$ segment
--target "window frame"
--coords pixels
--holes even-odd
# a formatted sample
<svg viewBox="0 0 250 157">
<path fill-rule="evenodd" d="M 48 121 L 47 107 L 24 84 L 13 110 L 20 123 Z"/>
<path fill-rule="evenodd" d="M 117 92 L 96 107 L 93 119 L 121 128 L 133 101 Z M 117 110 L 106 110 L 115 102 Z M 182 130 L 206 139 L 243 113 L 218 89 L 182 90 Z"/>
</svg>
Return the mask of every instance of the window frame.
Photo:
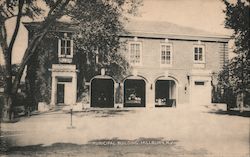
<svg viewBox="0 0 250 157">
<path fill-rule="evenodd" d="M 128 46 L 129 50 L 128 48 L 129 52 L 129 61 L 130 65 L 135 66 L 142 66 L 142 50 L 143 52 L 142 47 L 142 42 L 136 41 L 129 41 L 128 45 L 130 46 Z M 139 44 L 140 52 L 140 62 L 138 63 L 131 63 L 131 45 L 134 44 Z"/>
<path fill-rule="evenodd" d="M 58 57 L 61 58 L 73 58 L 73 39 L 72 39 L 69 37 L 65 38 L 59 38 L 58 41 Z M 68 53 L 64 54 L 61 53 L 62 46 L 62 42 L 63 40 L 68 41 L 70 41 L 70 54 L 68 55 L 66 54 Z M 67 46 L 65 46 L 65 53 L 66 52 L 67 52 L 66 49 L 67 51 Z M 66 43 L 67 45 L 67 42 Z"/>
<path fill-rule="evenodd" d="M 171 67 L 173 63 L 173 44 L 171 43 L 161 43 L 160 46 L 160 67 Z M 165 46 L 169 46 L 170 48 L 170 63 L 168 64 L 164 63 L 163 65 L 162 60 L 162 49 L 163 51 L 162 47 Z"/>
<path fill-rule="evenodd" d="M 205 59 L 206 52 L 205 45 L 197 45 L 197 44 L 193 46 L 193 62 L 196 63 L 203 63 L 204 64 L 206 62 Z M 195 60 L 195 48 L 198 48 L 198 51 L 200 47 L 202 50 L 202 60 Z M 198 58 L 199 56 L 199 51 L 198 53 Z"/>
</svg>

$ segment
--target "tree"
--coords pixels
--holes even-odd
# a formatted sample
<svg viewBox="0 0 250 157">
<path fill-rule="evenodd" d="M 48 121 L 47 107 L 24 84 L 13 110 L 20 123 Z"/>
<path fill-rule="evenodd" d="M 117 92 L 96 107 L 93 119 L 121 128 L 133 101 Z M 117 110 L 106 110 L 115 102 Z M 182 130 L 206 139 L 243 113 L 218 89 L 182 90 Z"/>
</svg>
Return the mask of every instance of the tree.
<svg viewBox="0 0 250 157">
<path fill-rule="evenodd" d="M 83 24 L 85 22 L 77 19 L 77 15 L 85 14 L 85 10 L 79 10 L 82 9 L 88 9 L 88 5 L 92 7 L 96 4 L 101 7 L 106 9 L 105 15 L 111 14 L 116 16 L 116 18 L 110 18 L 115 21 L 109 21 L 110 23 L 104 26 L 109 26 L 111 30 L 116 27 L 112 27 L 113 24 L 120 24 L 116 22 L 118 16 L 126 10 L 126 12 L 131 13 L 137 8 L 136 6 L 140 3 L 135 0 L 95 0 L 91 1 L 85 0 L 84 1 L 78 0 L 43 0 L 47 6 L 48 10 L 42 8 L 37 5 L 38 0 L 7 0 L 1 1 L 0 8 L 0 42 L 2 53 L 3 51 L 5 65 L 4 70 L 4 80 L 6 85 L 4 90 L 5 96 L 4 106 L 3 113 L 3 119 L 10 120 L 12 113 L 12 109 L 15 104 L 15 98 L 25 66 L 30 62 L 31 62 L 34 55 L 38 55 L 38 51 L 36 51 L 40 44 L 42 40 L 48 33 L 52 28 L 52 27 L 62 16 L 67 15 Z M 12 60 L 13 48 L 20 26 L 23 17 L 26 16 L 35 19 L 39 16 L 43 16 L 44 20 L 29 41 L 29 44 L 25 52 L 23 57 L 19 68 L 16 75 L 13 77 L 11 70 L 12 68 Z M 7 42 L 7 34 L 6 21 L 12 18 L 16 18 L 16 24 L 14 29 L 13 34 L 10 38 L 10 43 Z M 78 9 L 78 12 L 74 12 L 74 9 Z M 113 33 L 113 35 L 107 37 L 109 38 L 115 36 Z M 45 14 L 41 14 L 47 11 L 49 12 Z M 89 16 L 86 18 L 94 18 Z M 93 10 L 92 13 L 97 11 Z"/>
<path fill-rule="evenodd" d="M 246 95 L 249 95 L 250 89 L 250 58 L 249 53 L 250 49 L 249 45 L 250 27 L 249 19 L 250 11 L 249 0 L 244 1 L 242 0 L 237 0 L 237 2 L 233 3 L 228 2 L 227 0 L 223 0 L 226 6 L 226 10 L 223 11 L 226 15 L 225 24 L 226 28 L 234 29 L 233 35 L 235 39 L 235 47 L 234 51 L 236 55 L 229 63 L 221 74 L 221 78 L 225 87 L 229 89 L 230 88 L 235 95 L 243 95 L 243 99 L 247 100 L 246 99 Z M 243 103 L 240 107 L 241 112 L 243 107 L 245 101 Z"/>
<path fill-rule="evenodd" d="M 119 53 L 118 49 L 122 46 L 119 35 L 123 32 L 125 32 L 123 25 L 124 19 L 124 11 L 131 13 L 135 13 L 135 10 L 129 10 L 138 7 L 129 7 L 128 10 L 123 10 L 122 7 L 124 4 L 129 2 L 133 5 L 139 5 L 140 0 L 136 3 L 132 1 L 118 1 L 114 3 L 110 3 L 103 1 L 93 0 L 95 1 L 83 1 L 85 0 L 77 2 L 73 10 L 68 14 L 72 19 L 73 23 L 78 23 L 78 30 L 74 37 L 76 42 L 75 43 L 78 58 L 86 58 L 83 60 L 81 59 L 76 61 L 79 67 L 78 83 L 83 86 L 78 86 L 79 90 L 78 95 L 80 95 L 82 90 L 83 90 L 84 84 L 83 80 L 89 80 L 95 75 L 99 74 L 101 68 L 107 69 L 107 74 L 113 77 L 117 80 L 119 80 L 125 76 L 129 71 L 129 67 L 123 55 Z M 86 12 L 82 12 L 83 9 Z"/>
<path fill-rule="evenodd" d="M 63 15 L 63 11 L 71 0 L 59 0 L 55 1 L 51 0 L 43 0 L 49 8 L 48 14 L 45 17 L 45 19 L 39 30 L 33 38 L 28 42 L 30 43 L 26 50 L 17 73 L 13 79 L 12 70 L 12 57 L 14 44 L 20 27 L 21 21 L 23 17 L 27 16 L 33 19 L 42 14 L 43 9 L 37 5 L 37 1 L 23 0 L 7 0 L 5 1 L 1 1 L 0 8 L 0 43 L 2 52 L 4 56 L 4 61 L 5 65 L 4 70 L 4 80 L 6 85 L 4 90 L 5 96 L 2 118 L 7 121 L 10 120 L 13 114 L 12 110 L 14 105 L 15 99 L 16 94 L 20 83 L 20 80 L 26 65 L 30 60 L 31 56 L 36 52 L 37 47 L 41 41 L 55 21 Z M 10 38 L 9 44 L 7 40 L 8 38 L 7 33 L 6 22 L 12 18 L 16 18 L 16 22 L 14 30 L 12 35 Z"/>
<path fill-rule="evenodd" d="M 107 74 L 113 77 L 117 80 L 121 80 L 128 71 L 129 67 L 127 62 L 122 54 L 117 50 L 123 46 L 120 40 L 119 35 L 124 32 L 123 23 L 126 18 L 125 14 L 133 14 L 137 12 L 136 10 L 141 3 L 141 1 L 127 0 L 115 0 L 111 1 L 99 0 L 91 0 L 93 1 L 84 0 L 80 1 L 75 1 L 74 5 L 71 5 L 66 15 L 70 19 L 68 23 L 62 22 L 57 23 L 57 27 L 73 27 L 74 31 L 73 35 L 74 41 L 74 53 L 73 64 L 76 64 L 79 72 L 77 77 L 78 81 L 78 98 L 83 93 L 85 85 L 85 80 L 89 80 L 95 75 L 99 74 L 101 68 L 105 68 L 107 70 Z M 56 38 L 57 34 L 55 33 L 47 36 L 48 40 L 44 40 L 46 46 L 41 45 L 39 49 L 44 56 L 39 55 L 34 58 L 38 64 L 29 66 L 30 68 L 27 74 L 28 80 L 36 89 L 32 88 L 30 93 L 37 93 L 32 96 L 35 103 L 39 101 L 48 101 L 51 94 L 44 95 L 40 95 L 40 93 L 48 93 L 51 91 L 43 92 L 48 89 L 49 89 L 51 85 L 49 79 L 46 74 L 46 70 L 52 67 L 46 63 L 53 63 L 58 56 L 47 55 L 47 51 L 51 51 L 56 44 L 53 38 Z M 35 80 L 39 80 L 40 84 L 36 84 Z M 124 5 L 130 5 L 124 9 Z M 50 45 L 53 41 L 55 43 Z M 50 40 L 50 43 L 46 42 Z M 44 59 L 37 59 L 42 58 Z"/>
</svg>

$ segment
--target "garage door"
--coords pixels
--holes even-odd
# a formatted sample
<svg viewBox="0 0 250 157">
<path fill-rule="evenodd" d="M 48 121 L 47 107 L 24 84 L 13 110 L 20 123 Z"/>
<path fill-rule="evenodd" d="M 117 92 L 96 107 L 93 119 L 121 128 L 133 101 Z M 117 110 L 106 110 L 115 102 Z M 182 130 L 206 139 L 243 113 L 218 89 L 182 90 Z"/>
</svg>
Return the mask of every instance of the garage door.
<svg viewBox="0 0 250 157">
<path fill-rule="evenodd" d="M 145 95 L 145 85 L 146 85 L 144 80 L 127 79 L 129 80 L 125 80 L 124 85 L 124 107 L 145 107 L 146 98 Z"/>
<path fill-rule="evenodd" d="M 114 81 L 111 79 L 93 79 L 91 83 L 91 107 L 109 108 L 113 108 L 114 106 Z"/>
</svg>

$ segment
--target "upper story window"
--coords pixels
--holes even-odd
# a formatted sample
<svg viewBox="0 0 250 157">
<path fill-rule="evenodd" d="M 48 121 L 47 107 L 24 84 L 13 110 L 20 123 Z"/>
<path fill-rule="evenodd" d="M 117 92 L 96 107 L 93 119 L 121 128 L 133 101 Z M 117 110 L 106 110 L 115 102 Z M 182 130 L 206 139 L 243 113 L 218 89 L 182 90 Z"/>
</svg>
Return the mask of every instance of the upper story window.
<svg viewBox="0 0 250 157">
<path fill-rule="evenodd" d="M 204 63 L 205 61 L 205 47 L 202 45 L 195 45 L 194 48 L 194 62 L 199 63 Z"/>
<path fill-rule="evenodd" d="M 142 44 L 139 42 L 130 42 L 129 45 L 129 53 L 130 57 L 129 55 L 130 64 L 135 65 L 141 65 L 142 63 Z"/>
<path fill-rule="evenodd" d="M 59 39 L 58 40 L 58 55 L 60 59 L 60 57 L 63 58 L 73 58 L 73 41 L 69 35 L 67 34 L 69 33 L 65 33 L 62 35 L 64 36 Z"/>
<path fill-rule="evenodd" d="M 172 63 L 172 45 L 170 44 L 161 44 L 161 61 L 160 61 L 162 66 L 170 66 Z"/>
</svg>

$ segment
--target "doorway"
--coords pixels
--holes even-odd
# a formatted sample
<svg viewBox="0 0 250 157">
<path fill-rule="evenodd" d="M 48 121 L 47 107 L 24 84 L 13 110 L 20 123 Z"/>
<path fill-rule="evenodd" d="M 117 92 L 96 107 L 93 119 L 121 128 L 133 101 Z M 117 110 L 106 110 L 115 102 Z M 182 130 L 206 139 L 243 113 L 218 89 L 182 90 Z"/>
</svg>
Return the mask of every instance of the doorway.
<svg viewBox="0 0 250 157">
<path fill-rule="evenodd" d="M 91 107 L 109 108 L 113 108 L 114 106 L 114 81 L 111 79 L 94 78 L 91 82 Z"/>
<path fill-rule="evenodd" d="M 62 103 L 66 102 L 64 101 L 65 89 L 65 85 L 63 84 L 57 84 L 57 104 Z"/>
<path fill-rule="evenodd" d="M 145 107 L 146 98 L 145 95 L 146 91 L 145 90 L 145 85 L 146 85 L 145 81 L 141 79 L 142 80 L 132 79 L 128 79 L 124 81 L 124 107 Z"/>
<path fill-rule="evenodd" d="M 174 107 L 176 104 L 176 85 L 174 81 L 172 80 L 157 80 L 155 84 L 155 101 L 156 107 Z"/>
</svg>

